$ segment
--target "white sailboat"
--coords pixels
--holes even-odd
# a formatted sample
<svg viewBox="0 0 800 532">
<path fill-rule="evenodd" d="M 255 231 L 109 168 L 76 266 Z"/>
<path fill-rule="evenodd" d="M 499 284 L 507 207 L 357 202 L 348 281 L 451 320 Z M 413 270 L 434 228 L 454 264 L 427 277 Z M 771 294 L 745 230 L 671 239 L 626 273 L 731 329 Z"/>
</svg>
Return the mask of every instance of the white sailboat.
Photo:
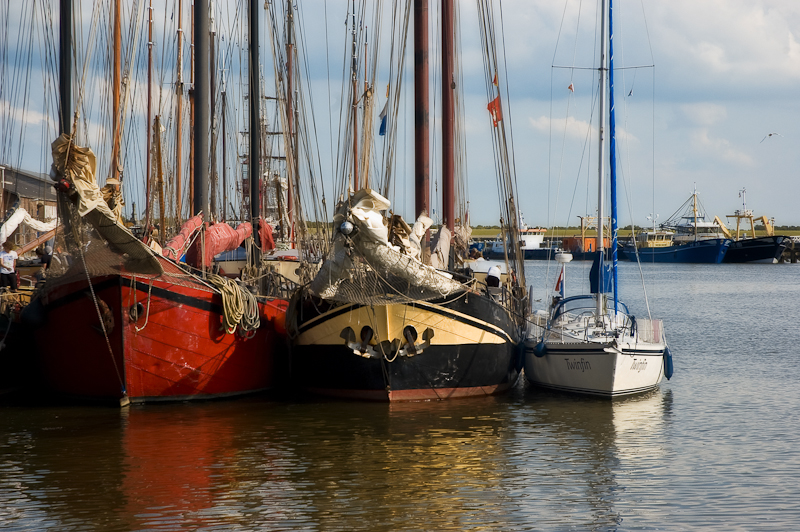
<svg viewBox="0 0 800 532">
<path fill-rule="evenodd" d="M 607 396 L 617 396 L 644 392 L 656 388 L 664 376 L 670 378 L 672 374 L 672 358 L 666 343 L 662 321 L 657 319 L 637 319 L 617 297 L 617 232 L 615 134 L 613 78 L 613 51 L 612 0 L 602 0 L 602 20 L 600 56 L 600 107 L 598 219 L 603 219 L 606 179 L 605 127 L 607 109 L 610 146 L 610 190 L 612 243 L 608 253 L 611 264 L 605 264 L 606 255 L 602 236 L 597 239 L 598 254 L 590 273 L 591 294 L 567 297 L 554 297 L 549 317 L 540 310 L 525 344 L 524 367 L 526 377 L 533 385 L 579 393 Z M 560 282 L 568 260 L 563 260 Z"/>
</svg>

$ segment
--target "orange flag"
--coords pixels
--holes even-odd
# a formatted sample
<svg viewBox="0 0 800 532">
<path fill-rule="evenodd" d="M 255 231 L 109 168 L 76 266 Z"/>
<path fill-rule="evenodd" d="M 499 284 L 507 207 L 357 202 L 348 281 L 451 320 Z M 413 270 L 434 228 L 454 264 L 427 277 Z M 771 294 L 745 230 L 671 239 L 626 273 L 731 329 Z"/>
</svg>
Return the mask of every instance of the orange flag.
<svg viewBox="0 0 800 532">
<path fill-rule="evenodd" d="M 496 71 L 494 76 L 493 83 L 496 86 L 498 86 L 498 76 Z"/>
<path fill-rule="evenodd" d="M 502 120 L 502 114 L 500 101 L 500 97 L 499 95 L 487 105 L 487 109 L 488 109 L 491 115 L 494 127 L 497 127 L 498 122 Z"/>
</svg>

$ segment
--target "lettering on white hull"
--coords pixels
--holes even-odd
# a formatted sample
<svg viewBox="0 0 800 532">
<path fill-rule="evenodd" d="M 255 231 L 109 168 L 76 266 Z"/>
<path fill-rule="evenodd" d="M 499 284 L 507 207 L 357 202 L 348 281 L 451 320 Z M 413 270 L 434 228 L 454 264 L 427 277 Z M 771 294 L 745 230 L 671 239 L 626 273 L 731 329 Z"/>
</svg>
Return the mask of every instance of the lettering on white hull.
<svg viewBox="0 0 800 532">
<path fill-rule="evenodd" d="M 570 358 L 565 358 L 568 370 L 579 370 L 583 372 L 587 370 L 591 370 L 590 363 L 582 358 L 578 361 L 576 360 L 570 361 Z"/>
<path fill-rule="evenodd" d="M 638 360 L 634 358 L 632 365 L 630 369 L 631 371 L 635 371 L 640 372 L 646 369 L 647 365 L 647 360 L 645 359 L 638 359 Z"/>
</svg>

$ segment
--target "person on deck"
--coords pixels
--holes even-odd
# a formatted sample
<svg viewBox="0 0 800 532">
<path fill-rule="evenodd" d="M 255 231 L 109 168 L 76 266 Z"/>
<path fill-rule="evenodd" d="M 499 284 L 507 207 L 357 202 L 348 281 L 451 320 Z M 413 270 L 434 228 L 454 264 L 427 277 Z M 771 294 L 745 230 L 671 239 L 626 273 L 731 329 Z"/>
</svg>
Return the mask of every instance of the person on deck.
<svg viewBox="0 0 800 532">
<path fill-rule="evenodd" d="M 0 254 L 0 287 L 9 287 L 12 292 L 17 292 L 17 284 L 16 261 L 18 257 L 17 253 L 14 250 L 14 245 L 10 240 L 6 240 L 2 246 L 3 250 Z"/>
<path fill-rule="evenodd" d="M 500 278 L 501 274 L 500 270 L 497 266 L 492 266 L 488 270 L 486 278 L 486 283 L 488 287 L 500 287 Z"/>
</svg>

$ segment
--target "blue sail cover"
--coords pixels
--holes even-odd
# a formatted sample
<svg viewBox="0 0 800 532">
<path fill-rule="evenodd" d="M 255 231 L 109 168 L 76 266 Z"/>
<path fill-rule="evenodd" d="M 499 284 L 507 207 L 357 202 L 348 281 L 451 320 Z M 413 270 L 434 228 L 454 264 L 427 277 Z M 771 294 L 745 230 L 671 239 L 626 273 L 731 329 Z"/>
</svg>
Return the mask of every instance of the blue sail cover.
<svg viewBox="0 0 800 532">
<path fill-rule="evenodd" d="M 605 262 L 604 257 L 602 253 L 597 253 L 590 270 L 590 291 L 592 294 L 603 293 L 608 293 L 613 291 L 613 282 L 612 265 Z M 601 282 L 599 271 L 602 271 L 602 286 L 600 286 Z"/>
</svg>

